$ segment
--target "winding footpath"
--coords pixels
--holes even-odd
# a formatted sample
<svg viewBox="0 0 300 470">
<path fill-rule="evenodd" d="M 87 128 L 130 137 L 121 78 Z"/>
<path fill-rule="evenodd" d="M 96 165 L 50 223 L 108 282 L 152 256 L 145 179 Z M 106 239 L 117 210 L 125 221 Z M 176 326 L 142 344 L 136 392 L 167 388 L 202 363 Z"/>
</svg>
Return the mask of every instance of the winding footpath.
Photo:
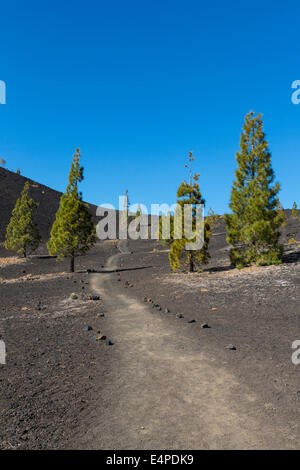
<svg viewBox="0 0 300 470">
<path fill-rule="evenodd" d="M 109 376 L 108 391 L 100 400 L 102 406 L 98 423 L 89 428 L 81 444 L 83 448 L 98 449 L 241 449 L 280 447 L 280 442 L 276 442 L 276 430 L 263 427 L 256 417 L 250 416 L 246 411 L 255 397 L 246 389 L 242 387 L 230 372 L 215 362 L 214 357 L 208 357 L 185 338 L 178 335 L 178 331 L 164 319 L 157 316 L 147 304 L 140 303 L 124 294 L 117 292 L 111 281 L 112 271 L 118 268 L 118 260 L 126 254 L 130 255 L 124 241 L 119 244 L 120 253 L 109 258 L 104 273 L 92 275 L 92 287 L 103 299 L 112 324 L 112 338 L 115 344 L 111 348 L 113 359 L 113 366 Z M 239 403 L 232 399 L 233 392 L 235 397 L 239 397 Z"/>
</svg>

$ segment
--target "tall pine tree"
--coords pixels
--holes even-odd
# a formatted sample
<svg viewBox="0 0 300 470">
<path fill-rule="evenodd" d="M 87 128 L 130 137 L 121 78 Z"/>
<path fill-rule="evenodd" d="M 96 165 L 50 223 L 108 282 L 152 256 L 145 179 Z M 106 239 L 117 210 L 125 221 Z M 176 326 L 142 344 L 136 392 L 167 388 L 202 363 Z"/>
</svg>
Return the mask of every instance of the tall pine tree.
<svg viewBox="0 0 300 470">
<path fill-rule="evenodd" d="M 238 267 L 254 264 L 264 265 L 273 264 L 278 264 L 282 261 L 283 248 L 279 241 L 280 234 L 279 229 L 283 221 L 278 195 L 280 188 L 278 183 L 274 184 L 275 177 L 271 162 L 271 156 L 263 129 L 263 120 L 260 114 L 256 116 L 251 112 L 246 116 L 240 141 L 240 150 L 236 155 L 238 167 L 235 173 L 236 178 L 232 187 L 230 207 L 232 214 L 226 215 L 227 235 L 227 241 L 232 247 L 230 254 L 232 264 Z"/>
<path fill-rule="evenodd" d="M 171 267 L 175 272 L 184 265 L 188 266 L 188 270 L 192 272 L 200 265 L 207 264 L 209 257 L 210 257 L 208 249 L 210 234 L 210 227 L 208 221 L 204 221 L 204 244 L 200 250 L 186 250 L 186 244 L 195 241 L 196 236 L 191 240 L 186 238 L 184 223 L 186 222 L 184 219 L 184 205 L 192 205 L 191 220 L 191 224 L 193 232 L 196 232 L 196 210 L 197 205 L 205 205 L 205 201 L 202 197 L 199 184 L 198 185 L 199 174 L 192 175 L 192 162 L 194 159 L 190 151 L 189 158 L 189 165 L 185 165 L 185 167 L 189 167 L 189 182 L 183 181 L 180 185 L 177 192 L 177 201 L 179 213 L 181 214 L 181 223 L 183 230 L 183 237 L 179 239 L 174 238 L 176 230 L 176 224 L 178 224 L 178 218 L 176 221 L 176 215 L 172 218 L 170 223 L 171 229 L 171 240 L 167 241 L 170 243 L 170 249 L 169 258 Z"/>
<path fill-rule="evenodd" d="M 298 217 L 299 213 L 299 211 L 297 207 L 297 203 L 295 201 L 292 208 L 292 217 L 294 218 Z"/>
<path fill-rule="evenodd" d="M 50 239 L 47 244 L 50 255 L 57 255 L 57 259 L 70 258 L 70 271 L 74 272 L 75 257 L 84 254 L 89 251 L 96 241 L 96 233 L 88 205 L 82 201 L 82 194 L 78 192 L 78 185 L 83 179 L 83 167 L 80 166 L 80 156 L 79 149 L 76 149 L 76 153 L 73 156 L 73 160 L 69 176 L 69 183 L 66 190 L 66 193 L 62 195 L 59 208 L 56 215 L 56 219 L 52 227 Z"/>
<path fill-rule="evenodd" d="M 34 223 L 33 218 L 34 213 L 38 206 L 38 203 L 28 196 L 29 183 L 28 180 L 25 184 L 20 197 L 16 201 L 15 207 L 12 212 L 12 216 L 6 231 L 5 249 L 17 252 L 25 257 L 30 253 L 34 251 L 38 248 L 41 238 L 36 224 Z"/>
</svg>

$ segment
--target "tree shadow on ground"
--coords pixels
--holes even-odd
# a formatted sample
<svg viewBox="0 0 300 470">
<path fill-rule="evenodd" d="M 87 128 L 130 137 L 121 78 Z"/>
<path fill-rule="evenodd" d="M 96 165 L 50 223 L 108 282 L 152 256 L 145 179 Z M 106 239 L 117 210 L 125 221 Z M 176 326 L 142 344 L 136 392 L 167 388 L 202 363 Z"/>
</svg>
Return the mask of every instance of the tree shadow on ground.
<svg viewBox="0 0 300 470">
<path fill-rule="evenodd" d="M 299 261 L 300 261 L 300 251 L 296 251 L 296 252 L 287 253 L 283 255 L 282 262 L 284 264 L 290 264 L 295 263 Z"/>
<path fill-rule="evenodd" d="M 234 269 L 235 269 L 235 267 L 231 265 L 226 265 L 228 266 L 222 266 L 212 267 L 204 269 L 203 268 L 203 272 L 214 273 L 221 272 L 225 272 L 230 271 Z"/>
<path fill-rule="evenodd" d="M 93 273 L 98 274 L 102 273 L 105 274 L 121 272 L 130 271 L 134 271 L 144 269 L 149 269 L 154 267 L 152 266 L 143 266 L 143 267 L 125 268 L 107 269 L 98 270 L 94 270 L 88 269 L 87 272 L 93 274 Z"/>
</svg>

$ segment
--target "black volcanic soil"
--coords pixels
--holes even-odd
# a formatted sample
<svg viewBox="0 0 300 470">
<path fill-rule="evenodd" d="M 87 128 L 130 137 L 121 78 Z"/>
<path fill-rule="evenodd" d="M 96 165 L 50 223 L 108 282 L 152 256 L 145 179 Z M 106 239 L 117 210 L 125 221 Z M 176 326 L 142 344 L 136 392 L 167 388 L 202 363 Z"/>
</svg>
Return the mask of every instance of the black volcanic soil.
<svg viewBox="0 0 300 470">
<path fill-rule="evenodd" d="M 27 448 L 156 449 L 300 448 L 300 367 L 291 362 L 292 342 L 300 338 L 299 304 L 300 300 L 300 222 L 290 218 L 281 236 L 286 248 L 284 262 L 281 266 L 249 268 L 239 271 L 229 267 L 223 221 L 216 226 L 211 244 L 212 260 L 201 274 L 173 274 L 170 270 L 167 250 L 156 241 L 129 242 L 129 252 L 122 243 L 118 249 L 113 242 L 101 242 L 86 256 L 78 259 L 76 270 L 92 269 L 94 273 L 67 274 L 67 262 L 56 262 L 53 258 L 33 257 L 23 264 L 12 265 L 0 268 L 0 330 L 7 347 L 7 365 L 1 366 L 0 399 L 0 448 Z M 94 341 L 93 336 L 99 330 L 115 343 L 108 347 L 104 341 Z M 101 301 L 87 301 L 90 293 L 101 295 Z M 293 236 L 299 244 L 288 247 L 287 242 Z M 79 300 L 68 300 L 72 291 L 79 294 Z M 84 325 L 92 325 L 93 331 L 83 332 Z M 224 349 L 229 344 L 235 345 L 236 350 Z M 35 309 L 39 300 L 43 309 Z M 144 297 L 151 298 L 152 302 L 145 302 Z M 200 328 L 206 322 L 210 328 Z"/>
<path fill-rule="evenodd" d="M 293 364 L 291 360 L 293 342 L 300 339 L 300 267 L 298 251 L 290 251 L 286 257 L 287 262 L 280 266 L 249 268 L 240 271 L 230 269 L 226 258 L 221 255 L 201 274 L 173 274 L 167 269 L 167 252 L 146 253 L 141 243 L 139 248 L 141 252 L 122 260 L 126 267 L 143 266 L 150 268 L 140 270 L 137 276 L 135 271 L 127 271 L 121 274 L 121 280 L 124 290 L 130 290 L 130 295 L 143 302 L 145 297 L 151 300 L 152 315 L 168 322 L 170 328 L 175 327 L 178 338 L 184 338 L 185 345 L 193 344 L 216 363 L 224 366 L 233 373 L 241 385 L 246 386 L 250 397 L 249 416 L 260 416 L 272 431 L 267 444 L 261 440 L 261 448 L 300 448 L 300 367 Z M 239 387 L 231 399 L 236 403 L 241 399 Z M 237 350 L 231 351 L 224 348 L 232 343 Z M 184 316 L 180 319 L 176 317 L 177 312 Z M 201 328 L 202 324 L 208 324 L 209 328 Z"/>
<path fill-rule="evenodd" d="M 107 318 L 102 300 L 88 300 L 88 296 L 92 293 L 88 273 L 68 274 L 69 263 L 45 256 L 29 258 L 25 263 L 12 265 L 0 268 L 0 338 L 5 340 L 7 352 L 7 365 L 0 365 L 0 415 L 0 449 L 59 448 L 79 425 L 81 416 L 93 403 L 101 391 L 101 378 L 109 364 L 109 354 L 104 341 L 94 341 L 93 336 L 99 331 L 105 333 Z M 95 248 L 87 257 L 81 257 L 77 263 L 77 271 L 101 265 L 104 261 L 105 250 L 101 250 L 102 257 Z M 87 325 L 93 326 L 93 330 L 87 332 L 82 329 Z M 78 299 L 70 300 L 71 293 L 77 293 Z M 6 252 L 2 249 L 0 256 Z"/>
</svg>

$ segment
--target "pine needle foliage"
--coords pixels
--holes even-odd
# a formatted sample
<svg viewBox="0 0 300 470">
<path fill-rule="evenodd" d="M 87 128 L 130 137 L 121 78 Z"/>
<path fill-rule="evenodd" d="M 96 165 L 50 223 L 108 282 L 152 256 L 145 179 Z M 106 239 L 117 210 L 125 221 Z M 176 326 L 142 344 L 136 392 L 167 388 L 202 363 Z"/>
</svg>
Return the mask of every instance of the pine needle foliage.
<svg viewBox="0 0 300 470">
<path fill-rule="evenodd" d="M 255 264 L 261 265 L 280 264 L 282 259 L 283 248 L 279 241 L 280 234 L 279 229 L 284 222 L 283 212 L 278 197 L 280 187 L 279 183 L 274 183 L 275 177 L 271 162 L 271 155 L 263 128 L 263 121 L 260 113 L 256 116 L 251 112 L 246 115 L 240 142 L 240 150 L 236 155 L 238 167 L 235 173 L 235 180 L 232 187 L 230 207 L 232 213 L 225 216 L 227 228 L 227 241 L 232 247 L 230 254 L 231 261 L 234 266 L 239 267 Z"/>
<path fill-rule="evenodd" d="M 292 216 L 293 218 L 297 218 L 300 214 L 300 210 L 298 209 L 297 204 L 295 201 L 292 208 Z"/>
<path fill-rule="evenodd" d="M 208 221 L 204 220 L 204 246 L 199 250 L 186 250 L 186 244 L 189 242 L 195 242 L 196 236 L 190 240 L 187 239 L 184 234 L 182 239 L 173 239 L 170 248 L 169 259 L 172 270 L 176 272 L 181 268 L 185 266 L 187 267 L 189 272 L 193 272 L 197 268 L 204 264 L 207 264 L 210 256 L 208 248 L 210 236 L 210 227 Z M 183 216 L 184 206 L 188 204 L 192 204 L 192 227 L 194 232 L 196 229 L 196 205 L 201 204 L 205 205 L 205 201 L 202 197 L 198 181 L 199 175 L 193 175 L 191 183 L 182 182 L 177 191 L 177 203 L 180 208 L 181 206 L 182 224 L 184 230 L 184 220 Z M 172 230 L 176 230 L 175 226 Z"/>
<path fill-rule="evenodd" d="M 17 200 L 8 226 L 6 232 L 5 249 L 21 254 L 25 257 L 29 254 L 35 251 L 38 247 L 41 239 L 38 228 L 34 221 L 33 217 L 38 205 L 28 194 L 29 186 L 28 180 L 25 184 L 21 194 Z"/>
</svg>

